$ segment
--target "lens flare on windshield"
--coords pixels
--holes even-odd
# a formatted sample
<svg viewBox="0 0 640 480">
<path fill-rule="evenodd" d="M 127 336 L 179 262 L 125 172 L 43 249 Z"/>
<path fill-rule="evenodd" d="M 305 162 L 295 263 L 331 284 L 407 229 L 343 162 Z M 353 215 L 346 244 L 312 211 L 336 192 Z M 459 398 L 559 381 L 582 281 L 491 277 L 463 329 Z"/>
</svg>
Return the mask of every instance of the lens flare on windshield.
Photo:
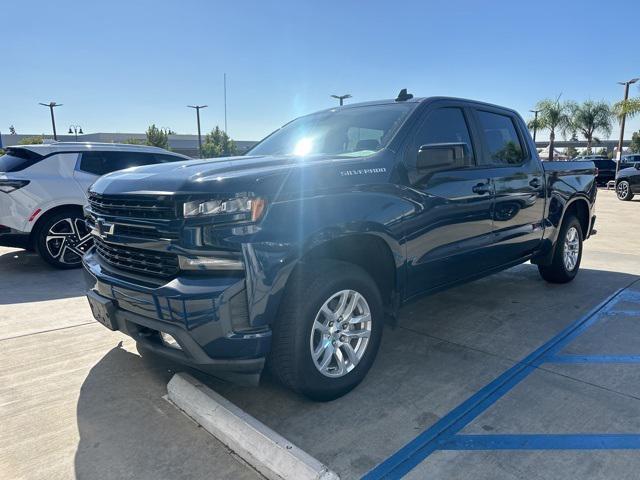
<svg viewBox="0 0 640 480">
<path fill-rule="evenodd" d="M 293 151 L 293 155 L 307 155 L 312 151 L 313 147 L 313 142 L 312 138 L 308 137 L 304 137 L 297 142 Z"/>
</svg>

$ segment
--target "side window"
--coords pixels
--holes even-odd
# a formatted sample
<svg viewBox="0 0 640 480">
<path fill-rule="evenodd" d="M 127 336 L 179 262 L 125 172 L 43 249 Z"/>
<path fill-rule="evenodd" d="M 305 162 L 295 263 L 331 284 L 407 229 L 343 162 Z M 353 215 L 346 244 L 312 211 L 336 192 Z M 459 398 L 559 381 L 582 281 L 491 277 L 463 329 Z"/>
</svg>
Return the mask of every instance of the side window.
<svg viewBox="0 0 640 480">
<path fill-rule="evenodd" d="M 489 151 L 488 158 L 483 163 L 489 164 L 506 165 L 521 165 L 525 159 L 524 151 L 515 127 L 513 120 L 510 116 L 483 111 L 477 111 L 482 136 L 483 135 Z"/>
<path fill-rule="evenodd" d="M 107 165 L 108 161 L 105 156 L 105 152 L 83 152 L 80 162 L 80 170 L 84 171 L 84 172 L 100 176 L 108 173 Z"/>
<path fill-rule="evenodd" d="M 426 119 L 417 132 L 415 138 L 415 146 L 419 165 L 422 152 L 433 151 L 428 155 L 424 166 L 428 166 L 430 161 L 451 163 L 452 167 L 469 166 L 475 165 L 473 148 L 467 124 L 462 109 L 453 107 L 447 107 L 434 110 L 428 114 Z"/>
<path fill-rule="evenodd" d="M 178 156 L 162 154 L 154 154 L 154 163 L 166 163 L 180 161 L 186 161 L 187 159 Z"/>
<path fill-rule="evenodd" d="M 80 170 L 100 176 L 115 171 L 137 166 L 159 163 L 156 159 L 154 154 L 143 153 L 139 152 L 120 152 L 111 151 L 107 152 L 87 152 L 83 153 L 80 163 Z"/>
</svg>

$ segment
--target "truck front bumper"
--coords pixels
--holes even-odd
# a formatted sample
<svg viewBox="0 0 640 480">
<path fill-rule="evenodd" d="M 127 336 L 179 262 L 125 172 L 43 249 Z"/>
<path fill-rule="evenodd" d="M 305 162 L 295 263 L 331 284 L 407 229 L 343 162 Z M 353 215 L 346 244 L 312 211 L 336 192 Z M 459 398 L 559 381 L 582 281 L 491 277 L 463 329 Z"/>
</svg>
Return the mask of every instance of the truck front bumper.
<svg viewBox="0 0 640 480">
<path fill-rule="evenodd" d="M 250 328 L 247 319 L 246 293 L 244 279 L 239 277 L 199 276 L 180 276 L 163 282 L 141 277 L 134 278 L 103 263 L 92 250 L 83 259 L 85 276 L 88 289 L 87 296 L 95 317 L 109 328 L 119 330 L 133 338 L 143 348 L 171 359 L 221 377 L 241 383 L 256 384 L 264 365 L 271 341 L 271 331 L 268 327 Z M 162 339 L 161 332 L 174 338 L 178 345 L 171 346 Z"/>
</svg>

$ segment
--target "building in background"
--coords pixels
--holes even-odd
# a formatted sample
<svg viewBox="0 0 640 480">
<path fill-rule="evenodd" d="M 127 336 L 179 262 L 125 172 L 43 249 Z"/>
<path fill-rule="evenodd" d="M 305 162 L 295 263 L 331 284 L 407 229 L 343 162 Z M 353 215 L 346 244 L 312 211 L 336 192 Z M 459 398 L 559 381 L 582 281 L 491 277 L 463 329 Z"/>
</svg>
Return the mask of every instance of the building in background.
<svg viewBox="0 0 640 480">
<path fill-rule="evenodd" d="M 78 135 L 78 142 L 90 142 L 121 143 L 133 139 L 139 140 L 143 142 L 147 141 L 145 133 L 102 133 L 95 133 Z M 169 145 L 172 151 L 196 158 L 199 156 L 198 147 L 198 135 L 186 135 L 176 134 L 174 135 L 169 135 Z M 38 134 L 1 134 L 0 139 L 0 144 L 7 147 L 19 144 L 20 140 L 27 137 L 42 136 Z M 239 155 L 243 154 L 256 144 L 256 141 L 243 141 L 234 140 Z M 58 135 L 58 141 L 65 142 L 71 142 L 75 141 L 75 135 Z M 53 141 L 49 135 L 44 135 L 45 141 Z"/>
</svg>

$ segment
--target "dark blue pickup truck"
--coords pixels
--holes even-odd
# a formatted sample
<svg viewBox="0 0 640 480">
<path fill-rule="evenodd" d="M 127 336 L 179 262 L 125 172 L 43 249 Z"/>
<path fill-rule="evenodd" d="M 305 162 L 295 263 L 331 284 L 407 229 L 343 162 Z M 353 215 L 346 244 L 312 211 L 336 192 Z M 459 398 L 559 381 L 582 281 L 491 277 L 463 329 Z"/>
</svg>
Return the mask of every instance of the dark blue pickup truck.
<svg viewBox="0 0 640 480">
<path fill-rule="evenodd" d="M 474 101 L 437 97 L 418 99 L 403 91 L 396 99 L 333 108 L 296 119 L 267 137 L 242 157 L 200 160 L 135 168 L 102 176 L 90 189 L 86 214 L 96 245 L 84 258 L 89 300 L 95 319 L 134 338 L 140 347 L 233 380 L 257 382 L 265 364 L 283 384 L 311 398 L 325 401 L 347 393 L 363 379 L 375 359 L 385 322 L 394 324 L 399 307 L 425 294 L 460 284 L 530 260 L 547 281 L 561 283 L 573 280 L 580 266 L 582 243 L 593 232 L 596 189 L 593 164 L 584 162 L 541 162 L 522 118 L 513 110 Z"/>
</svg>

